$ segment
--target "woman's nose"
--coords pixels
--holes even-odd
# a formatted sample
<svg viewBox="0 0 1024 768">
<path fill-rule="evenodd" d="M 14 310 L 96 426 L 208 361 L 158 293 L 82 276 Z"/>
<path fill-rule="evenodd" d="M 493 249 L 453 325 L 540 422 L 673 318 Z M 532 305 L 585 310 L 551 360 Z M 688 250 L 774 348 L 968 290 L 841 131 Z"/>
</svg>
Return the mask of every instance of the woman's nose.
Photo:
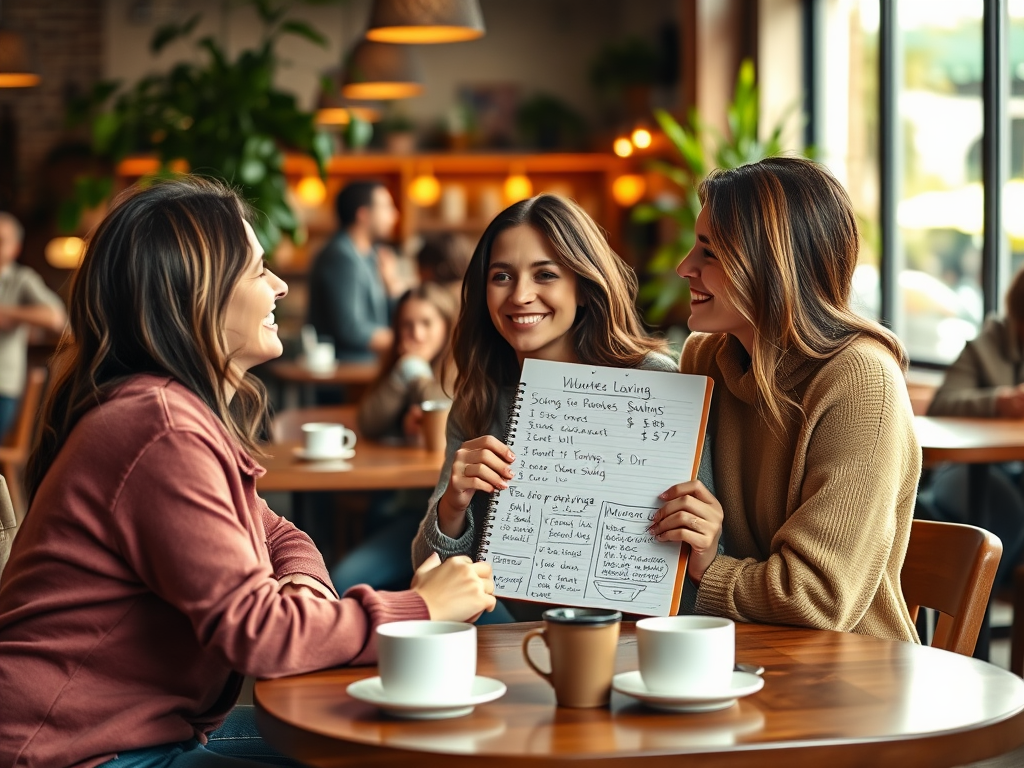
<svg viewBox="0 0 1024 768">
<path fill-rule="evenodd" d="M 683 278 L 688 278 L 694 276 L 694 271 L 692 265 L 692 258 L 693 251 L 691 250 L 683 259 L 676 268 L 676 273 Z"/>
<path fill-rule="evenodd" d="M 513 293 L 513 300 L 517 303 L 523 304 L 531 302 L 535 296 L 535 291 L 532 285 L 526 281 L 519 281 L 516 286 Z"/>
<path fill-rule="evenodd" d="M 280 299 L 285 297 L 288 292 L 288 285 L 280 278 L 272 272 L 273 280 L 277 282 L 274 284 L 275 298 Z"/>
</svg>

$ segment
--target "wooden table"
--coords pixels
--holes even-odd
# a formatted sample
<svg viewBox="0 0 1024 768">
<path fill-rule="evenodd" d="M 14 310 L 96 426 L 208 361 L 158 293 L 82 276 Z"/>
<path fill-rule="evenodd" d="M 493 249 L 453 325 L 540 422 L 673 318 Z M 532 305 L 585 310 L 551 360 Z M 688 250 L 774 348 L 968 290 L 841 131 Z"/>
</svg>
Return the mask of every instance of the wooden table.
<svg viewBox="0 0 1024 768">
<path fill-rule="evenodd" d="M 374 668 L 344 668 L 256 683 L 257 720 L 263 736 L 279 750 L 313 766 L 402 765 L 490 768 L 599 765 L 614 768 L 637 765 L 703 768 L 784 765 L 788 768 L 898 765 L 904 768 L 960 765 L 1008 752 L 1024 743 L 1024 680 L 984 662 L 932 648 L 851 634 L 757 625 L 737 624 L 737 661 L 764 665 L 765 688 L 723 711 L 695 714 L 666 714 L 646 709 L 629 698 L 614 692 L 610 708 L 578 710 L 556 708 L 550 687 L 524 665 L 520 650 L 521 638 L 535 623 L 479 627 L 479 674 L 503 680 L 509 688 L 503 699 L 477 707 L 470 716 L 445 721 L 404 721 L 385 717 L 374 707 L 349 698 L 345 692 L 348 683 L 377 674 Z M 616 671 L 637 669 L 634 627 L 626 622 L 620 642 Z"/>
<path fill-rule="evenodd" d="M 268 371 L 284 385 L 284 391 L 282 400 L 286 408 L 290 408 L 313 405 L 314 398 L 312 393 L 316 385 L 334 385 L 347 388 L 350 402 L 358 400 L 365 388 L 377 378 L 380 368 L 379 361 L 357 362 L 338 362 L 332 372 L 316 373 L 309 370 L 298 361 L 276 360 L 267 364 Z"/>
<path fill-rule="evenodd" d="M 260 491 L 364 491 L 435 487 L 444 459 L 443 453 L 402 445 L 387 445 L 371 441 L 361 436 L 356 423 L 356 405 L 341 405 L 281 411 L 275 420 L 275 443 L 267 448 L 273 454 L 258 461 L 268 472 L 256 482 Z M 303 423 L 314 421 L 341 423 L 358 433 L 355 456 L 347 461 L 325 461 L 313 462 L 301 460 L 293 454 L 300 444 L 298 427 Z"/>
<path fill-rule="evenodd" d="M 970 523 L 986 529 L 991 527 L 988 517 L 989 497 L 989 463 L 1024 460 L 1024 421 L 992 418 L 940 417 L 914 416 L 915 433 L 922 450 L 922 458 L 925 466 L 946 462 L 968 463 L 968 496 L 972 501 Z M 990 633 L 987 614 L 975 649 L 975 657 L 988 659 Z"/>
</svg>

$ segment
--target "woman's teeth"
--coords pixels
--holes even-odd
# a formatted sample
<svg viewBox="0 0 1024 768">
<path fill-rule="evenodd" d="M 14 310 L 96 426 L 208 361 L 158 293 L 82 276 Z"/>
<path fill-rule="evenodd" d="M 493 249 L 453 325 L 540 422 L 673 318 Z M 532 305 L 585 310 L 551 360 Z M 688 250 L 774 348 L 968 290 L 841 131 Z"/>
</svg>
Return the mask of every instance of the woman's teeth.
<svg viewBox="0 0 1024 768">
<path fill-rule="evenodd" d="M 275 324 L 275 318 L 274 313 L 272 310 L 264 319 L 262 324 L 267 327 L 273 327 Z"/>
<path fill-rule="evenodd" d="M 691 288 L 691 303 L 702 303 L 709 300 L 714 297 L 709 294 L 701 293 L 703 292 L 696 291 Z"/>
<path fill-rule="evenodd" d="M 541 321 L 545 315 L 542 314 L 537 314 L 531 315 L 512 316 L 512 321 L 516 324 L 521 324 L 525 325 L 530 324 L 535 324 Z"/>
</svg>

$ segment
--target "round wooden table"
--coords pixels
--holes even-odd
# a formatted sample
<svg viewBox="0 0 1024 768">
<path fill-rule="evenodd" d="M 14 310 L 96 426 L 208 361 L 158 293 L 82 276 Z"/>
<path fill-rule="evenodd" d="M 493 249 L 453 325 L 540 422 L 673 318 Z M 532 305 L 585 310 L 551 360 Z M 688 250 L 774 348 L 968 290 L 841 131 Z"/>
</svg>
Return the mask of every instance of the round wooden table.
<svg viewBox="0 0 1024 768">
<path fill-rule="evenodd" d="M 332 370 L 324 372 L 312 372 L 299 361 L 289 360 L 276 360 L 267 364 L 267 369 L 285 388 L 281 399 L 285 406 L 291 408 L 314 404 L 313 389 L 316 385 L 333 385 L 345 387 L 350 401 L 358 401 L 368 385 L 376 379 L 380 371 L 380 365 L 378 360 L 354 362 L 342 361 L 337 363 Z"/>
<path fill-rule="evenodd" d="M 712 768 L 774 765 L 840 768 L 870 765 L 897 765 L 905 768 L 961 765 L 1011 751 L 1024 743 L 1024 680 L 982 661 L 926 647 L 851 634 L 758 625 L 737 624 L 737 661 L 765 666 L 765 688 L 723 711 L 693 714 L 667 714 L 646 709 L 630 698 L 614 692 L 610 708 L 578 710 L 557 708 L 549 685 L 527 668 L 519 651 L 522 636 L 537 623 L 479 627 L 479 674 L 500 679 L 509 687 L 505 696 L 461 718 L 438 721 L 395 720 L 345 694 L 347 684 L 377 674 L 374 668 L 344 668 L 256 683 L 257 720 L 264 737 L 279 750 L 313 766 L 367 765 L 472 766 L 488 768 L 597 765 L 613 767 L 635 765 Z M 637 669 L 634 626 L 625 622 L 619 646 L 617 672 Z"/>
</svg>

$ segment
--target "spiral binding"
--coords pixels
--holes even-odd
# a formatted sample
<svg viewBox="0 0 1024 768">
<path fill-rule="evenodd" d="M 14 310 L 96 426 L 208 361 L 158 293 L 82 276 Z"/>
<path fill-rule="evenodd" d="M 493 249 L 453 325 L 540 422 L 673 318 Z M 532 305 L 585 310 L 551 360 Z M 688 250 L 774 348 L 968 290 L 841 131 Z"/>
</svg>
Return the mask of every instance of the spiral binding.
<svg viewBox="0 0 1024 768">
<path fill-rule="evenodd" d="M 474 559 L 479 562 L 489 552 L 488 548 L 490 544 L 498 502 L 499 489 L 495 489 L 490 495 L 483 522 L 480 541 Z M 516 436 L 516 431 L 519 421 L 522 400 L 527 386 L 525 382 L 519 382 L 506 416 L 506 427 L 502 442 L 509 446 Z"/>
</svg>

